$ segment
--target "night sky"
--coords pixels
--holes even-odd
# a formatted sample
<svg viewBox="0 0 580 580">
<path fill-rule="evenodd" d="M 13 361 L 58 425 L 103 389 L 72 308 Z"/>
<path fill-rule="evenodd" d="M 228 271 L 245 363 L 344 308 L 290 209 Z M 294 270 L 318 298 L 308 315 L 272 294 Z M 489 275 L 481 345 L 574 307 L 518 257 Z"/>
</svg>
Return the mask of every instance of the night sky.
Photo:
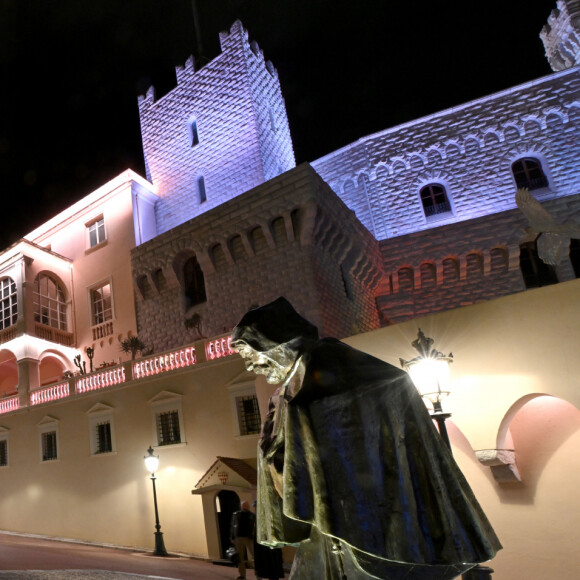
<svg viewBox="0 0 580 580">
<path fill-rule="evenodd" d="M 196 0 L 204 54 L 198 55 L 191 0 L 0 0 L 0 67 L 2 82 L 0 93 L 0 192 L 3 206 L 0 234 L 0 247 L 6 246 L 129 167 L 144 175 L 136 97 L 154 84 L 159 98 L 175 85 L 174 65 L 182 65 L 190 54 L 207 62 L 219 53 L 218 33 L 239 18 L 279 71 L 298 163 L 315 159 L 362 136 L 551 73 L 538 35 L 556 0 L 488 0 L 484 2 L 405 0 Z"/>
</svg>

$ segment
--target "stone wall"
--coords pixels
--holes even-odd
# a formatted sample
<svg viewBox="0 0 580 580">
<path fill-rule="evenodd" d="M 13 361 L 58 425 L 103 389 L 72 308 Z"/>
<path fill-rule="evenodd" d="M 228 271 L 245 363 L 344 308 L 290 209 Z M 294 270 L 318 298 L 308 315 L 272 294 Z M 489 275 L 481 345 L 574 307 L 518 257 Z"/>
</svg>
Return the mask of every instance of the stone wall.
<svg viewBox="0 0 580 580">
<path fill-rule="evenodd" d="M 519 210 L 511 210 L 464 222 L 382 241 L 380 245 L 384 261 L 387 283 L 382 286 L 383 293 L 377 297 L 377 304 L 381 313 L 383 326 L 436 312 L 457 308 L 526 290 L 520 267 L 520 244 L 534 239 L 535 235 L 529 233 L 526 218 Z M 542 203 L 559 224 L 570 223 L 580 224 L 580 194 Z M 558 281 L 562 282 L 574 279 L 575 275 L 570 260 L 566 259 L 556 269 Z"/>
<path fill-rule="evenodd" d="M 543 200 L 577 193 L 580 189 L 580 141 L 577 136 L 580 129 L 580 75 L 577 67 L 460 106 L 365 137 L 312 163 L 314 168 L 377 238 L 381 240 L 487 215 L 514 208 L 515 183 L 511 169 L 512 162 L 523 157 L 536 157 L 542 164 L 550 185 L 534 193 Z M 445 187 L 451 204 L 451 213 L 425 218 L 419 194 L 420 188 L 429 183 L 439 183 Z"/>
<path fill-rule="evenodd" d="M 136 302 L 139 337 L 158 352 L 196 339 L 195 331 L 185 329 L 185 320 L 198 313 L 201 318 L 201 331 L 207 336 L 229 332 L 251 306 L 264 304 L 284 294 L 299 312 L 319 327 L 322 335 L 342 336 L 379 327 L 379 320 L 374 299 L 377 285 L 384 277 L 378 244 L 352 213 L 333 193 L 308 164 L 304 164 L 141 245 L 132 252 L 132 264 L 137 291 Z M 185 304 L 181 268 L 185 260 L 194 254 L 204 272 L 207 301 L 188 309 Z"/>
<path fill-rule="evenodd" d="M 177 87 L 156 101 L 154 87 L 150 88 L 146 96 L 139 98 L 139 112 L 147 177 L 157 188 L 161 199 L 156 208 L 158 234 L 162 233 L 234 197 L 295 166 L 287 117 L 276 70 L 264 57 L 257 44 L 249 42 L 247 32 L 238 20 L 228 32 L 220 35 L 222 54 L 197 71 L 191 57 L 184 66 L 176 69 Z M 203 178 L 206 200 L 200 197 L 200 178 Z M 195 145 L 192 126 L 194 122 L 197 141 Z"/>
</svg>

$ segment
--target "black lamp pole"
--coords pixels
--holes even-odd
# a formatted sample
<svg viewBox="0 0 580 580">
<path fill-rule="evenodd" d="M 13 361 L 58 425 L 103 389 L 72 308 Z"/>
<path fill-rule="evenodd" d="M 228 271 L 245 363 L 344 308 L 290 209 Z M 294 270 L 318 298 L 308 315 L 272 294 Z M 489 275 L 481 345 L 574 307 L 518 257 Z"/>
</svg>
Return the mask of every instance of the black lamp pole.
<svg viewBox="0 0 580 580">
<path fill-rule="evenodd" d="M 424 395 L 421 391 L 421 396 L 430 399 L 433 405 L 433 410 L 429 415 L 436 421 L 439 433 L 446 446 L 452 455 L 452 449 L 446 425 L 446 420 L 451 417 L 451 413 L 444 412 L 442 408 L 441 397 L 447 395 L 448 391 L 441 391 L 441 386 L 437 378 L 437 390 Z M 412 342 L 412 346 L 419 352 L 419 356 L 410 361 L 400 359 L 401 365 L 407 370 L 414 364 L 426 359 L 451 361 L 454 356 L 450 353 L 447 357 L 432 347 L 434 342 L 432 338 L 427 338 L 419 328 L 417 339 Z M 491 580 L 491 575 L 494 571 L 491 567 L 477 565 L 467 571 L 462 575 L 462 580 Z"/>
<path fill-rule="evenodd" d="M 160 530 L 161 528 L 159 520 L 157 499 L 156 490 L 156 479 L 154 471 L 151 471 L 151 478 L 153 489 L 154 504 L 155 514 L 155 524 L 156 532 L 154 532 L 155 540 L 155 549 L 152 555 L 159 556 L 169 556 L 164 545 L 163 534 Z M 147 457 L 153 457 L 153 450 L 150 446 L 148 450 L 149 456 Z"/>
</svg>

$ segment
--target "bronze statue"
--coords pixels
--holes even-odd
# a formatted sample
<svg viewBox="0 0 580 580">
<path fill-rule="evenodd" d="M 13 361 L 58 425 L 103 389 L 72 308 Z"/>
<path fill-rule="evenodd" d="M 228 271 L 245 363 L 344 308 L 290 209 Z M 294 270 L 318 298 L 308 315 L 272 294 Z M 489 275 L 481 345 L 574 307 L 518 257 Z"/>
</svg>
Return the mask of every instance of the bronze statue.
<svg viewBox="0 0 580 580">
<path fill-rule="evenodd" d="M 258 472 L 258 542 L 274 547 L 298 546 L 291 574 L 292 580 L 339 579 L 447 580 L 456 577 L 476 564 L 491 559 L 501 545 L 465 479 L 435 429 L 428 412 L 406 372 L 333 339 L 318 339 L 317 329 L 295 311 L 286 299 L 281 298 L 265 306 L 249 311 L 234 330 L 232 343 L 244 359 L 248 370 L 265 375 L 268 383 L 281 383 L 270 402 L 259 445 Z"/>
</svg>

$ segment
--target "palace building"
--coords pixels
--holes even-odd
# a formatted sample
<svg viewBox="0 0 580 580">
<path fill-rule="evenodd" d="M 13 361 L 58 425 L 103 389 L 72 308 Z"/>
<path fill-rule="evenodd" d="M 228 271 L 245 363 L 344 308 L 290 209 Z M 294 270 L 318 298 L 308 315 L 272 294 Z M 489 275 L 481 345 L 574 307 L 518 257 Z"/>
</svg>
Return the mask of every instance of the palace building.
<svg viewBox="0 0 580 580">
<path fill-rule="evenodd" d="M 271 386 L 248 372 L 230 344 L 230 331 L 249 308 L 284 296 L 326 336 L 334 336 L 393 364 L 413 356 L 411 344 L 420 326 L 441 351 L 453 351 L 452 394 L 443 404 L 453 413 L 448 422 L 453 452 L 505 547 L 492 564 L 498 578 L 574 578 L 574 538 L 570 532 L 578 523 L 580 421 L 577 350 L 580 338 L 580 239 L 563 236 L 561 257 L 555 265 L 543 262 L 540 235 L 515 203 L 516 190 L 524 187 L 553 219 L 554 228 L 580 225 L 580 2 L 559 0 L 541 34 L 553 74 L 368 136 L 316 160 L 296 166 L 278 72 L 239 21 L 220 34 L 221 54 L 198 70 L 192 58 L 176 70 L 176 88 L 157 100 L 153 86 L 138 101 L 146 176 L 127 170 L 0 252 L 0 526 L 2 530 L 145 548 L 153 546 L 153 506 L 143 457 L 150 444 L 161 458 L 156 487 L 167 550 L 218 560 L 224 557 L 230 515 L 239 500 L 256 498 L 256 445 Z M 119 348 L 134 341 L 135 357 Z"/>
</svg>

